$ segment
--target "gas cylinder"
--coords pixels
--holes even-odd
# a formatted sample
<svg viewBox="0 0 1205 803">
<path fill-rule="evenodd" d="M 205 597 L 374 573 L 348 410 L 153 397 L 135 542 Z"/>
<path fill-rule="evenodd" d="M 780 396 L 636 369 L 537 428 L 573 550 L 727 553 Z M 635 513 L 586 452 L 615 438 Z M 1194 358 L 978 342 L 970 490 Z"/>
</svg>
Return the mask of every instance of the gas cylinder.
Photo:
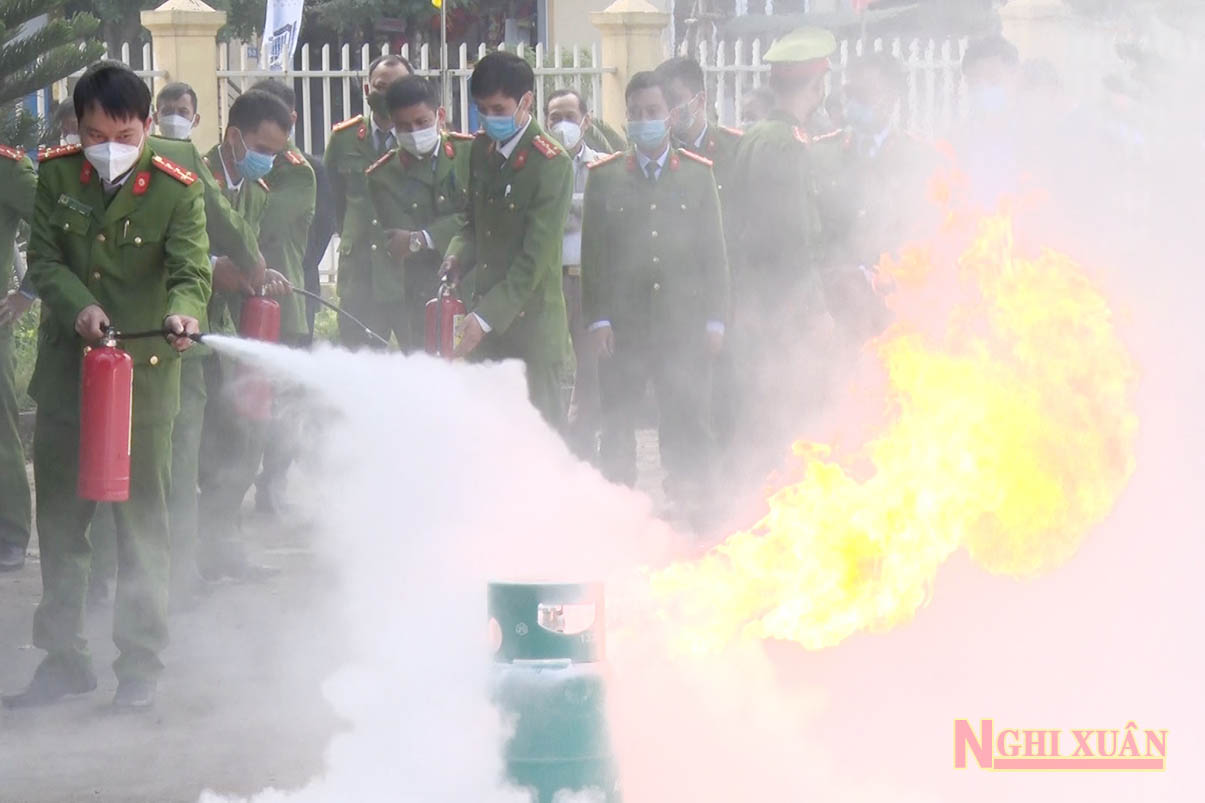
<svg viewBox="0 0 1205 803">
<path fill-rule="evenodd" d="M 273 394 L 271 382 L 262 372 L 244 363 L 240 362 L 235 381 L 235 403 L 240 415 L 248 419 L 258 421 L 268 420 L 272 415 Z M 240 316 L 239 329 L 241 337 L 269 342 L 279 342 L 281 309 L 277 300 L 261 295 L 255 295 L 244 300 Z"/>
<path fill-rule="evenodd" d="M 619 802 L 618 783 L 605 716 L 605 609 L 602 583 L 532 584 L 494 582 L 488 588 L 491 638 L 495 649 L 491 699 L 500 710 L 515 721 L 515 731 L 504 752 L 509 777 L 517 785 L 532 790 L 534 803 L 551 803 L 558 790 L 597 790 L 608 803 Z"/>
<path fill-rule="evenodd" d="M 428 300 L 425 310 L 425 348 L 428 353 L 450 359 L 459 342 L 458 329 L 467 312 L 466 306 L 456 293 L 454 279 L 441 283 L 435 298 Z"/>
<path fill-rule="evenodd" d="M 81 372 L 80 434 L 77 492 L 81 498 L 104 502 L 123 502 L 129 499 L 132 405 L 133 361 L 128 353 L 117 347 L 115 333 L 109 329 L 99 346 L 88 349 L 83 360 Z"/>
</svg>

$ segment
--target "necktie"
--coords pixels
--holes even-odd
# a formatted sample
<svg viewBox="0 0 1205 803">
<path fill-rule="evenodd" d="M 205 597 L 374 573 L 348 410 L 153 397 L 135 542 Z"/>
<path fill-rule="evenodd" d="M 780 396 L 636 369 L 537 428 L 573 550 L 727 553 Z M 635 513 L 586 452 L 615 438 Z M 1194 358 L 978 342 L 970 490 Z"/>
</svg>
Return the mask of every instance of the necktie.
<svg viewBox="0 0 1205 803">
<path fill-rule="evenodd" d="M 659 165 L 655 162 L 649 162 L 646 166 L 646 171 L 647 177 L 650 183 L 654 183 L 657 179 Z"/>
<path fill-rule="evenodd" d="M 376 132 L 377 144 L 377 152 L 382 155 L 393 147 L 394 139 L 392 132 L 379 130 Z"/>
</svg>

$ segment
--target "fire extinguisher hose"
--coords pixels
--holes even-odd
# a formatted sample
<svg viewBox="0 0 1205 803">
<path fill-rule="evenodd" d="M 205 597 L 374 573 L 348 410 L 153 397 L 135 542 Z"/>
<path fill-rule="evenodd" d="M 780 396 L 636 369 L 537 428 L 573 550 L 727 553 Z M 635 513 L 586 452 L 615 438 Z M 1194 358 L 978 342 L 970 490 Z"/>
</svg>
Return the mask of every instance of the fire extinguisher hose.
<svg viewBox="0 0 1205 803">
<path fill-rule="evenodd" d="M 332 310 L 337 314 L 342 316 L 361 328 L 366 335 L 375 340 L 387 348 L 390 342 L 373 331 L 360 320 L 320 295 L 294 286 L 291 291 L 312 299 Z"/>
</svg>

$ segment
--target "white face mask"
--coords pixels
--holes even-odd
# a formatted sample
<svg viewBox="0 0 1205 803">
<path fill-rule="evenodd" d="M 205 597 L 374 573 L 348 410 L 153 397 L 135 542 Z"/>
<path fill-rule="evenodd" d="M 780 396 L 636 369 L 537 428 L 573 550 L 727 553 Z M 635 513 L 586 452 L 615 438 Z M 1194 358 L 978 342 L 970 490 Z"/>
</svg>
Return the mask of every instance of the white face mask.
<svg viewBox="0 0 1205 803">
<path fill-rule="evenodd" d="M 412 132 L 395 131 L 395 135 L 400 147 L 416 157 L 422 157 L 431 153 L 437 146 L 440 140 L 440 135 L 438 122 L 430 127 Z"/>
<path fill-rule="evenodd" d="M 188 139 L 191 133 L 193 126 L 193 120 L 180 115 L 163 115 L 158 122 L 158 127 L 161 134 L 166 137 L 174 139 Z"/>
<path fill-rule="evenodd" d="M 60 142 L 64 145 L 76 145 L 80 144 L 80 137 L 78 133 L 74 134 L 69 133 L 63 135 Z"/>
<path fill-rule="evenodd" d="M 578 123 L 568 120 L 564 120 L 557 123 L 552 126 L 552 133 L 559 140 L 566 150 L 572 150 L 582 138 L 582 131 L 581 127 Z"/>
<path fill-rule="evenodd" d="M 135 165 L 141 153 L 141 142 L 137 145 L 130 145 L 111 141 L 86 147 L 84 151 L 85 157 L 93 166 L 104 181 L 112 183 L 114 179 L 123 175 Z"/>
</svg>

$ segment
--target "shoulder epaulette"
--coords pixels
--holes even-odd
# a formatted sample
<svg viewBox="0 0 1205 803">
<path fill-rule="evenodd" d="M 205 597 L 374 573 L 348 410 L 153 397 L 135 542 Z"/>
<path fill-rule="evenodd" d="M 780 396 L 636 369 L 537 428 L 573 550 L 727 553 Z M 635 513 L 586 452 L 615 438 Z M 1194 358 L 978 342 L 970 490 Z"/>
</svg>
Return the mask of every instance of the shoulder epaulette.
<svg viewBox="0 0 1205 803">
<path fill-rule="evenodd" d="M 721 125 L 716 128 L 734 136 L 740 137 L 744 136 L 744 131 L 736 128 Z"/>
<path fill-rule="evenodd" d="M 390 151 L 381 157 L 375 162 L 367 168 L 365 170 L 365 175 L 370 174 L 390 161 L 395 155 L 396 151 Z"/>
<path fill-rule="evenodd" d="M 256 183 L 260 185 L 266 192 L 271 192 L 271 188 L 263 178 L 259 178 Z"/>
<path fill-rule="evenodd" d="M 186 186 L 193 184 L 197 179 L 197 175 L 193 172 L 184 168 L 177 164 L 157 154 L 152 157 L 152 164 L 161 171 L 171 176 Z"/>
<path fill-rule="evenodd" d="M 810 144 L 811 139 L 805 130 L 798 126 L 793 127 L 793 133 L 796 140 L 804 144 Z"/>
<path fill-rule="evenodd" d="M 447 131 L 445 135 L 453 139 L 468 141 L 474 140 L 475 136 L 471 134 L 467 134 L 456 131 Z"/>
<path fill-rule="evenodd" d="M 71 145 L 62 145 L 48 148 L 42 153 L 41 160 L 44 161 L 65 156 L 72 155 L 82 152 L 83 148 L 81 144 L 73 144 Z"/>
<path fill-rule="evenodd" d="M 606 155 L 605 155 L 587 165 L 587 169 L 593 169 L 618 159 L 624 155 L 623 152 L 618 152 Z"/>
<path fill-rule="evenodd" d="M 812 138 L 812 143 L 817 143 L 829 141 L 840 137 L 844 133 L 840 128 L 831 132 L 816 136 Z"/>
<path fill-rule="evenodd" d="M 532 145 L 548 159 L 552 159 L 561 153 L 560 148 L 540 134 L 535 136 L 532 141 Z"/>
<path fill-rule="evenodd" d="M 5 145 L 0 145 L 0 156 L 16 161 L 21 159 L 24 155 L 24 151 L 19 148 L 15 148 Z"/>
<path fill-rule="evenodd" d="M 285 150 L 285 156 L 287 161 L 294 165 L 298 166 L 307 164 L 306 159 L 299 152 L 292 150 Z"/>
<path fill-rule="evenodd" d="M 677 152 L 687 158 L 705 165 L 712 168 L 714 165 L 713 161 L 707 158 L 697 154 L 689 150 L 681 149 Z"/>
<path fill-rule="evenodd" d="M 331 132 L 334 133 L 353 127 L 363 121 L 364 117 L 362 114 L 345 120 L 332 126 Z"/>
</svg>

